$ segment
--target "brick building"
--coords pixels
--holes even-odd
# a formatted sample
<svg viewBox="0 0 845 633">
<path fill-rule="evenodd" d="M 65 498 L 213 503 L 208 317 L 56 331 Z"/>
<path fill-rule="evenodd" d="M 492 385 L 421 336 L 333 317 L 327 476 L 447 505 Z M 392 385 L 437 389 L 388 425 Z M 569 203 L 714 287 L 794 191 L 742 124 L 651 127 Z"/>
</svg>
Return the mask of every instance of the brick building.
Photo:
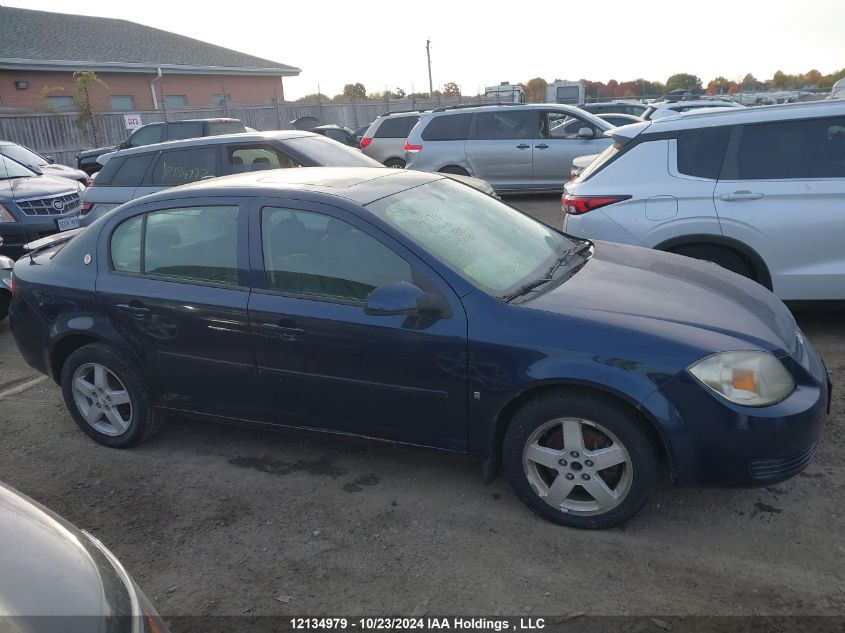
<svg viewBox="0 0 845 633">
<path fill-rule="evenodd" d="M 75 110 L 73 71 L 94 71 L 101 81 L 89 88 L 89 101 L 94 112 L 154 110 L 162 108 L 209 107 L 226 102 L 232 105 L 261 105 L 284 100 L 283 77 L 299 75 L 300 69 L 165 31 L 123 20 L 0 7 L 0 112 Z"/>
</svg>

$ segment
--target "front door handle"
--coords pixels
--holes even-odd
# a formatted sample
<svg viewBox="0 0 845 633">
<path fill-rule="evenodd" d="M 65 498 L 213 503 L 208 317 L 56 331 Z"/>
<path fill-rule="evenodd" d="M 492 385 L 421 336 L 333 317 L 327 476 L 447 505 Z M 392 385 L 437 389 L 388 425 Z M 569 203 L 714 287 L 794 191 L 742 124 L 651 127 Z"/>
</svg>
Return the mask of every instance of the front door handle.
<svg viewBox="0 0 845 633">
<path fill-rule="evenodd" d="M 305 330 L 297 327 L 291 327 L 285 326 L 275 323 L 263 323 L 259 326 L 266 332 L 278 335 L 282 340 L 289 341 L 295 341 L 303 335 L 305 334 Z"/>
<path fill-rule="evenodd" d="M 724 201 L 748 201 L 761 199 L 765 196 L 761 193 L 757 193 L 746 190 L 740 190 L 732 193 L 719 195 L 720 199 Z"/>
<path fill-rule="evenodd" d="M 530 145 L 528 144 L 523 143 L 516 146 L 516 147 L 521 150 L 530 148 Z"/>
<path fill-rule="evenodd" d="M 150 309 L 140 305 L 122 304 L 118 304 L 116 307 L 124 311 L 129 313 L 132 318 L 136 320 L 143 320 L 151 313 Z"/>
<path fill-rule="evenodd" d="M 542 144 L 536 145 L 535 148 L 542 149 L 546 149 L 550 147 L 546 144 L 544 143 Z"/>
</svg>

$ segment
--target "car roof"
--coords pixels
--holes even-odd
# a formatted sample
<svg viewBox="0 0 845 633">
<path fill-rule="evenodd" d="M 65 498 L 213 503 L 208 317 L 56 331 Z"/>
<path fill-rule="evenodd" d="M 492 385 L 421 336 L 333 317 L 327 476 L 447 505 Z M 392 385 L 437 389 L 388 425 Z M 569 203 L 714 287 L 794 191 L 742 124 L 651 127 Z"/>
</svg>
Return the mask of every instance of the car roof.
<svg viewBox="0 0 845 633">
<path fill-rule="evenodd" d="M 559 109 L 563 111 L 575 113 L 585 112 L 576 106 L 564 104 L 552 103 L 501 103 L 499 104 L 475 105 L 445 106 L 433 109 L 432 114 L 441 114 L 455 112 L 455 113 L 479 111 L 491 111 L 503 109 L 527 109 L 531 110 L 538 109 L 546 110 L 551 109 Z"/>
<path fill-rule="evenodd" d="M 322 136 L 311 132 L 295 130 L 280 130 L 282 131 L 259 132 L 248 132 L 175 140 L 120 150 L 113 153 L 111 159 L 150 152 L 180 148 L 222 144 L 234 142 L 252 142 L 272 140 L 288 140 L 296 138 Z"/>
<path fill-rule="evenodd" d="M 665 118 L 651 121 L 645 134 L 655 134 L 693 128 L 769 122 L 806 118 L 815 118 L 845 114 L 845 101 L 827 100 L 819 101 L 738 108 L 713 108 L 711 112 L 707 107 L 693 114 Z"/>
<path fill-rule="evenodd" d="M 162 191 L 143 198 L 146 203 L 158 199 L 191 198 L 213 196 L 242 196 L 246 194 L 258 197 L 273 197 L 292 192 L 326 194 L 345 199 L 363 205 L 404 190 L 447 178 L 441 174 L 409 170 L 399 170 L 380 167 L 304 167 L 293 169 L 282 169 L 244 173 L 203 180 Z"/>
</svg>

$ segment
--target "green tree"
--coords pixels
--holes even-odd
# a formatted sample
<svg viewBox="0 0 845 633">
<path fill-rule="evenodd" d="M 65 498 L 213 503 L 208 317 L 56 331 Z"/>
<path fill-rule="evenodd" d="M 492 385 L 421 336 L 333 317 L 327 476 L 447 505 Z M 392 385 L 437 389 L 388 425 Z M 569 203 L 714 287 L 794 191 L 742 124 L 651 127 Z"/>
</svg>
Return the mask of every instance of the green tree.
<svg viewBox="0 0 845 633">
<path fill-rule="evenodd" d="M 458 84 L 454 82 L 448 82 L 443 86 L 442 95 L 448 97 L 460 97 L 461 93 L 460 88 Z"/>
<path fill-rule="evenodd" d="M 812 69 L 803 75 L 803 83 L 810 86 L 817 85 L 822 78 L 821 72 L 816 69 Z"/>
<path fill-rule="evenodd" d="M 698 76 L 686 73 L 680 73 L 670 76 L 667 80 L 665 86 L 666 91 L 670 92 L 674 90 L 681 89 L 692 92 L 700 92 L 702 89 L 702 81 Z"/>
<path fill-rule="evenodd" d="M 367 92 L 365 86 L 359 82 L 346 84 L 343 89 L 343 96 L 350 98 L 355 98 L 363 100 L 367 99 Z"/>
<path fill-rule="evenodd" d="M 728 79 L 722 76 L 718 76 L 710 81 L 707 86 L 706 92 L 711 95 L 718 94 L 723 94 L 729 91 L 729 87 L 731 83 Z"/>
<path fill-rule="evenodd" d="M 530 103 L 538 103 L 546 101 L 548 83 L 541 77 L 536 77 L 529 80 L 524 87 L 526 101 Z"/>
<path fill-rule="evenodd" d="M 763 87 L 763 83 L 758 80 L 753 74 L 749 73 L 742 79 L 741 88 L 746 91 L 752 91 L 761 90 Z"/>
<path fill-rule="evenodd" d="M 404 89 L 400 87 L 396 87 L 396 89 L 392 92 L 392 96 L 397 99 L 401 99 L 405 97 L 406 93 Z"/>
<path fill-rule="evenodd" d="M 302 96 L 295 101 L 299 103 L 304 102 L 315 102 L 319 100 L 328 102 L 332 100 L 328 95 L 321 93 L 313 93 Z"/>
</svg>

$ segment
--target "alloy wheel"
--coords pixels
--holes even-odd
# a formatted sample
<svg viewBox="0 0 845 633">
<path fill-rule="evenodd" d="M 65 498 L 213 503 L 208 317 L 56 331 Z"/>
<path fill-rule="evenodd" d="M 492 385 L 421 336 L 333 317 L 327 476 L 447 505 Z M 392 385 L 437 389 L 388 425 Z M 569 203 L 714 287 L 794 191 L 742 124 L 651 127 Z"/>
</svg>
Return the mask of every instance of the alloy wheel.
<svg viewBox="0 0 845 633">
<path fill-rule="evenodd" d="M 633 479 L 632 460 L 626 448 L 614 434 L 596 422 L 577 418 L 561 418 L 548 421 L 537 428 L 523 445 L 523 469 L 528 481 L 538 496 L 555 509 L 569 514 L 586 516 L 606 513 L 622 503 L 630 490 Z"/>
<path fill-rule="evenodd" d="M 71 386 L 74 401 L 79 412 L 87 423 L 99 432 L 109 436 L 118 436 L 124 434 L 129 428 L 132 418 L 132 403 L 129 393 L 117 375 L 106 367 L 97 363 L 87 363 L 80 366 L 74 373 Z"/>
</svg>

